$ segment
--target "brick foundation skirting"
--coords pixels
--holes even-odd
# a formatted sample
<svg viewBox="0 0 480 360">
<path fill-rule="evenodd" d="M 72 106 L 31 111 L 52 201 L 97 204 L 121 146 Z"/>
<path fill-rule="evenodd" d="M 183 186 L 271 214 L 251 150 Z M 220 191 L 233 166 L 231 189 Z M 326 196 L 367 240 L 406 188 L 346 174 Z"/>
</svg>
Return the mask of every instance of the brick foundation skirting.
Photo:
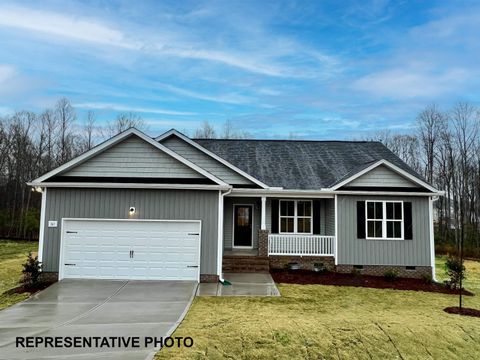
<svg viewBox="0 0 480 360">
<path fill-rule="evenodd" d="M 217 283 L 219 280 L 219 276 L 214 274 L 201 274 L 200 277 L 200 282 L 205 283 Z"/>
<path fill-rule="evenodd" d="M 42 272 L 39 278 L 41 280 L 39 281 L 50 282 L 54 282 L 58 281 L 58 272 Z"/>
<path fill-rule="evenodd" d="M 414 270 L 407 270 L 405 266 L 379 265 L 363 265 L 363 269 L 355 269 L 359 273 L 364 275 L 381 276 L 385 276 L 385 272 L 394 271 L 398 277 L 409 278 L 415 278 L 420 279 L 426 277 L 431 277 L 432 273 L 432 268 L 429 266 L 416 266 Z M 351 273 L 354 271 L 354 265 L 336 265 L 336 271 L 340 273 Z"/>
<path fill-rule="evenodd" d="M 294 262 L 299 263 L 302 269 L 307 270 L 313 270 L 314 264 L 321 263 L 327 270 L 331 271 L 335 271 L 335 266 L 334 257 L 328 256 L 322 256 L 324 257 L 316 256 L 277 256 L 271 255 L 273 256 L 269 256 L 270 268 L 273 269 L 285 269 L 290 262 Z"/>
</svg>

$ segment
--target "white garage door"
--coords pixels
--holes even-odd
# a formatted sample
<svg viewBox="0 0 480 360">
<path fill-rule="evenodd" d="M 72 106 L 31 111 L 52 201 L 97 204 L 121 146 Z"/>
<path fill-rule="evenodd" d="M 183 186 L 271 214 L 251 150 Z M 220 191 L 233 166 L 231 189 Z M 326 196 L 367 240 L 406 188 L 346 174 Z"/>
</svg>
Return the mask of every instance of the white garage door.
<svg viewBox="0 0 480 360">
<path fill-rule="evenodd" d="M 159 280 L 199 280 L 200 252 L 200 221 L 165 221 L 143 220 L 95 220 L 65 219 L 63 222 L 60 267 L 60 278 L 124 279 Z"/>
</svg>

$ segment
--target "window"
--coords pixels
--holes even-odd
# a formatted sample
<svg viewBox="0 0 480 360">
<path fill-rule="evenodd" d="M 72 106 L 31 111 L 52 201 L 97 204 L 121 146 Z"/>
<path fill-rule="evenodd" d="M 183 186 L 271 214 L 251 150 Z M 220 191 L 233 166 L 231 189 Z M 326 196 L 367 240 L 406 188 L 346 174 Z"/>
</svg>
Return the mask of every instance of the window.
<svg viewBox="0 0 480 360">
<path fill-rule="evenodd" d="M 280 200 L 280 209 L 279 213 L 280 225 L 280 233 L 303 233 L 312 234 L 312 201 L 308 200 Z"/>
<path fill-rule="evenodd" d="M 403 201 L 366 201 L 366 221 L 367 239 L 391 239 L 404 240 Z"/>
</svg>

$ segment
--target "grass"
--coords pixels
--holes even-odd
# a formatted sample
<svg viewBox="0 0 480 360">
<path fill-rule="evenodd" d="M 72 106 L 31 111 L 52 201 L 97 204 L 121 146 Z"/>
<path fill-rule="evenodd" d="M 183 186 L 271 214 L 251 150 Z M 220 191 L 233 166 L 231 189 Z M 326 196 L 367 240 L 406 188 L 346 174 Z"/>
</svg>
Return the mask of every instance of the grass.
<svg viewBox="0 0 480 360">
<path fill-rule="evenodd" d="M 7 292 L 18 284 L 22 274 L 22 264 L 25 263 L 28 253 L 37 251 L 38 243 L 30 241 L 18 241 L 0 240 L 0 310 L 13 304 L 23 300 L 28 297 L 28 293 L 20 294 L 9 294 Z"/>
<path fill-rule="evenodd" d="M 157 359 L 375 359 L 478 359 L 480 355 L 480 319 L 447 314 L 442 309 L 448 306 L 457 306 L 458 296 L 422 292 L 327 286 L 321 285 L 279 285 L 282 298 L 241 298 L 201 297 L 196 299 L 185 319 L 172 336 L 190 336 L 195 340 L 192 348 L 166 348 L 157 354 Z M 465 297 L 465 306 L 480 308 L 480 262 L 466 261 L 468 279 L 464 285 L 478 296 Z M 444 279 L 443 268 L 444 259 L 437 258 L 437 276 L 439 280 Z"/>
</svg>

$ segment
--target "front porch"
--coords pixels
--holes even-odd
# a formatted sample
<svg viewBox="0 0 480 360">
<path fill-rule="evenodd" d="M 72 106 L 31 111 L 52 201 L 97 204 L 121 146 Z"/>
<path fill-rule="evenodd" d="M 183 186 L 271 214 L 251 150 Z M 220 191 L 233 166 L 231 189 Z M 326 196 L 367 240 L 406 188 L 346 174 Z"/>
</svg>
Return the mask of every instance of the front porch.
<svg viewBox="0 0 480 360">
<path fill-rule="evenodd" d="M 254 197 L 243 197 L 234 196 L 224 198 L 224 226 L 223 270 L 233 272 L 237 271 L 266 272 L 271 268 L 282 266 L 291 261 L 299 261 L 308 268 L 319 262 L 326 262 L 333 266 L 336 252 L 335 219 L 335 201 L 331 197 L 308 199 Z"/>
</svg>

